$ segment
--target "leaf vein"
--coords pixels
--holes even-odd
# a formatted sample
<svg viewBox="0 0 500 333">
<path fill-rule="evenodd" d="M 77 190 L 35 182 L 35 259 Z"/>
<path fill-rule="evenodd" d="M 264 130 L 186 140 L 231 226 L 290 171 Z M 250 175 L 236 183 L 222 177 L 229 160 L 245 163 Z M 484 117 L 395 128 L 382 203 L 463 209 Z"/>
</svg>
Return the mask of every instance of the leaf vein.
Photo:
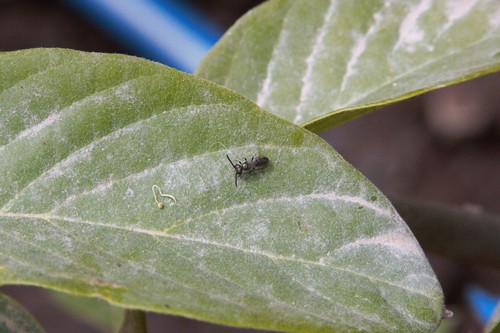
<svg viewBox="0 0 500 333">
<path fill-rule="evenodd" d="M 397 75 L 391 77 L 386 81 L 382 83 L 376 85 L 374 88 L 366 90 L 363 94 L 357 95 L 352 98 L 341 106 L 333 107 L 335 111 L 342 111 L 343 108 L 353 108 L 362 101 L 367 98 L 371 95 L 379 91 L 383 91 L 394 84 L 397 81 L 411 75 L 425 67 L 439 62 L 447 58 L 456 53 L 456 49 L 450 49 L 449 51 L 438 57 L 433 58 L 416 66 L 412 66 L 409 70 L 401 73 Z M 473 43 L 467 46 L 462 48 L 462 52 L 468 49 L 477 49 L 477 45 L 482 43 L 490 37 L 486 36 L 484 38 L 478 39 Z M 413 91 L 417 91 L 421 87 L 416 87 Z M 378 105 L 384 102 L 380 101 L 375 104 Z M 386 101 L 390 99 L 390 97 L 386 99 Z M 369 106 L 369 104 L 365 106 Z"/>
<path fill-rule="evenodd" d="M 427 298 L 432 299 L 432 297 L 417 290 L 414 290 L 405 285 L 399 285 L 393 282 L 379 278 L 371 276 L 345 268 L 326 264 L 318 261 L 314 261 L 289 257 L 252 249 L 248 249 L 236 246 L 232 244 L 218 242 L 202 238 L 197 238 L 179 234 L 167 234 L 161 231 L 146 229 L 132 226 L 128 227 L 100 222 L 83 220 L 78 218 L 60 216 L 49 214 L 33 214 L 1 213 L 0 211 L 0 216 L 11 217 L 21 217 L 46 220 L 57 220 L 94 226 L 108 228 L 149 235 L 153 237 L 160 237 L 183 241 L 224 248 L 242 252 L 248 254 L 265 257 L 274 260 L 292 262 L 309 266 L 317 266 L 326 267 L 365 278 L 368 280 L 381 283 L 402 289 L 410 292 L 415 293 Z"/>
<path fill-rule="evenodd" d="M 283 14 L 280 23 L 280 30 L 278 38 L 278 41 L 273 44 L 273 48 L 271 52 L 271 56 L 267 66 L 265 77 L 263 81 L 260 89 L 257 94 L 256 101 L 255 103 L 265 110 L 265 105 L 272 91 L 273 71 L 274 71 L 277 59 L 282 49 L 286 49 L 285 45 L 288 37 L 288 33 L 284 27 L 288 19 L 288 14 Z M 290 9 L 286 10 L 289 11 Z"/>
<path fill-rule="evenodd" d="M 314 84 L 313 73 L 316 61 L 320 54 L 325 49 L 324 40 L 329 31 L 328 26 L 331 22 L 336 8 L 336 2 L 331 0 L 324 16 L 322 26 L 318 28 L 310 55 L 306 59 L 306 70 L 302 79 L 302 86 L 298 105 L 296 107 L 296 114 L 293 123 L 298 124 L 303 120 L 303 113 L 305 110 L 305 105 L 310 97 L 311 93 L 314 91 L 313 82 Z"/>
</svg>

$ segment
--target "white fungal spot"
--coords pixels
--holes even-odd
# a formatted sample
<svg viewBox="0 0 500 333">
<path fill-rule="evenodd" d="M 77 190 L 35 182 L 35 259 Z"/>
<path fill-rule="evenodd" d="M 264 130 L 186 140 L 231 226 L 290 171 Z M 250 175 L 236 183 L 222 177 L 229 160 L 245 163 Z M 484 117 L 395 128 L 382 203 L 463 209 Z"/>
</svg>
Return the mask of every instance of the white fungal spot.
<svg viewBox="0 0 500 333">
<path fill-rule="evenodd" d="M 431 0 L 422 0 L 419 4 L 411 8 L 407 16 L 403 20 L 400 27 L 399 34 L 399 38 L 395 45 L 394 49 L 398 49 L 405 46 L 405 52 L 414 52 L 416 48 L 416 44 L 424 40 L 425 35 L 424 31 L 420 28 L 419 24 L 419 20 L 422 15 L 431 8 L 432 2 Z"/>
<path fill-rule="evenodd" d="M 41 122 L 33 126 L 26 129 L 18 134 L 15 139 L 17 140 L 25 138 L 34 136 L 39 133 L 46 128 L 55 123 L 61 118 L 61 113 L 57 112 L 54 112 Z"/>
<path fill-rule="evenodd" d="M 266 76 L 263 82 L 262 87 L 257 96 L 256 104 L 263 108 L 265 108 L 266 103 L 272 93 L 273 73 L 276 67 L 278 60 L 278 56 L 281 52 L 283 48 L 287 45 L 287 41 L 289 34 L 287 31 L 282 30 L 280 37 L 277 44 L 274 49 L 271 57 L 271 61 L 269 62 L 267 67 Z"/>
<path fill-rule="evenodd" d="M 296 115 L 293 123 L 299 124 L 303 119 L 303 113 L 306 108 L 304 107 L 314 90 L 314 84 L 313 73 L 314 67 L 320 55 L 325 50 L 324 41 L 327 33 L 330 31 L 329 26 L 332 20 L 336 6 L 334 6 L 335 2 L 331 2 L 329 7 L 325 15 L 323 25 L 318 31 L 311 53 L 306 60 L 307 68 L 302 80 L 302 87 L 299 104 L 296 109 Z"/>
<path fill-rule="evenodd" d="M 349 251 L 359 248 L 363 246 L 383 246 L 391 248 L 398 253 L 403 254 L 407 254 L 420 257 L 423 256 L 422 250 L 410 236 L 403 234 L 391 233 L 387 233 L 371 237 L 363 237 L 353 242 L 346 244 L 339 248 L 335 251 L 336 253 L 340 252 Z"/>
</svg>

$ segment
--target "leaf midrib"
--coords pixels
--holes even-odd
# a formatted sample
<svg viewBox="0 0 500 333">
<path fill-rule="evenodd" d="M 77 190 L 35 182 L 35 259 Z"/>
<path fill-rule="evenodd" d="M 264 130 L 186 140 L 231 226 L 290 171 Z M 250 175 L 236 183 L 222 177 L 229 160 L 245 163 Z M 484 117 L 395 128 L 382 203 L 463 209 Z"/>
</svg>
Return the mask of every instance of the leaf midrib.
<svg viewBox="0 0 500 333">
<path fill-rule="evenodd" d="M 156 273 L 152 269 L 147 271 L 147 275 L 152 273 L 161 279 L 179 286 L 182 288 L 203 294 L 209 298 L 219 300 L 233 305 L 248 311 L 244 304 L 241 304 L 225 297 L 210 292 L 205 289 L 199 289 L 165 275 Z M 180 254 L 176 251 L 175 253 L 184 260 L 193 264 L 193 266 L 205 273 L 209 273 L 229 283 L 238 289 L 241 289 L 251 293 L 255 293 L 257 289 L 250 289 L 230 280 L 216 272 L 205 267 L 201 268 L 193 263 L 191 259 Z M 306 314 L 332 324 L 336 323 L 329 318 L 322 316 L 315 312 L 309 311 L 302 308 L 292 308 L 296 312 Z M 285 308 L 289 308 L 289 304 L 270 295 L 269 293 L 256 293 L 261 297 L 280 304 Z M 340 303 L 335 303 L 332 299 L 320 294 L 319 296 L 326 300 L 334 306 L 340 307 L 359 316 L 359 313 L 353 311 L 354 309 Z M 49 221 L 47 217 L 51 214 L 7 214 L 0 212 L 0 216 L 10 216 L 15 215 L 29 218 L 33 218 L 39 216 L 43 216 L 42 220 Z M 17 260 L 18 264 L 24 265 L 27 269 L 34 270 L 40 273 L 47 274 L 47 272 L 39 269 L 31 264 L 21 262 Z M 74 279 L 74 276 L 68 275 L 55 274 L 52 272 L 48 274 L 57 279 Z M 98 293 L 92 295 L 107 299 L 107 300 L 114 304 L 123 305 L 125 304 L 116 303 L 113 298 L 110 298 L 105 295 Z M 100 226 L 113 227 L 122 230 L 133 231 L 126 228 L 121 228 L 115 225 L 114 226 L 102 224 Z M 53 286 L 41 283 L 37 283 L 35 284 L 43 287 L 53 288 Z M 99 251 L 118 259 L 117 257 L 101 249 L 96 249 Z M 303 285 L 295 281 L 301 288 L 310 291 Z M 114 288 L 124 288 L 119 285 L 115 285 Z M 364 318 L 369 321 L 378 322 L 369 318 Z M 47 250 L 43 248 L 39 249 L 43 251 Z M 50 256 L 55 253 L 49 252 Z M 144 268 L 139 267 L 140 270 L 144 270 Z M 143 267 L 146 264 L 142 263 Z M 145 310 L 151 310 L 146 308 Z M 146 233 L 151 234 L 151 232 Z"/>
<path fill-rule="evenodd" d="M 154 237 L 160 237 L 195 243 L 243 252 L 243 253 L 265 257 L 272 261 L 284 261 L 313 266 L 327 267 L 338 271 L 351 274 L 371 281 L 375 283 L 379 283 L 405 290 L 414 294 L 418 294 L 433 301 L 432 296 L 423 293 L 417 290 L 411 289 L 404 285 L 399 285 L 392 282 L 364 274 L 341 267 L 329 265 L 323 263 L 304 259 L 288 257 L 282 255 L 278 255 L 264 251 L 259 251 L 237 247 L 231 244 L 217 242 L 199 238 L 188 237 L 180 234 L 168 234 L 161 231 L 147 229 L 135 227 L 127 227 L 99 222 L 93 221 L 88 221 L 76 218 L 53 215 L 49 213 L 34 214 L 30 213 L 16 213 L 0 211 L 0 217 L 15 218 L 26 218 L 46 221 L 50 223 L 51 219 L 65 222 L 76 223 L 100 227 L 117 229 L 124 231 L 143 234 Z"/>
<path fill-rule="evenodd" d="M 98 225 L 104 227 L 119 229 L 123 231 L 138 232 L 150 235 L 154 237 L 163 236 L 168 238 L 182 240 L 175 237 L 169 237 L 166 234 L 140 228 L 127 228 L 119 226 L 67 218 L 63 218 L 49 214 L 28 214 L 8 213 L 0 211 L 0 216 L 31 218 L 40 219 L 52 224 L 49 220 L 55 220 L 57 219 L 74 223 L 81 223 L 89 225 Z M 292 279 L 298 286 L 308 292 L 312 292 L 329 303 L 333 306 L 342 308 L 348 313 L 358 316 L 363 316 L 364 320 L 381 325 L 390 329 L 395 329 L 384 320 L 382 321 L 369 317 L 364 316 L 355 309 L 344 304 L 336 302 L 331 298 L 316 290 L 308 287 L 296 280 Z M 243 305 L 221 296 L 207 292 L 206 290 L 194 288 L 194 287 L 161 274 L 153 273 L 157 276 L 183 288 L 203 294 L 212 299 L 217 299 L 244 309 L 249 310 Z M 250 289 L 235 282 L 206 267 L 201 268 L 193 263 L 191 259 L 182 255 L 175 251 L 176 254 L 185 260 L 192 263 L 194 267 L 201 270 L 205 273 L 210 273 L 235 287 L 251 293 L 255 293 L 257 289 Z M 327 317 L 316 312 L 301 308 L 293 308 L 294 313 L 302 313 L 314 317 L 331 324 L 338 324 Z M 289 304 L 266 293 L 259 293 L 256 294 L 272 302 L 280 304 L 285 308 L 289 308 Z M 204 242 L 205 245 L 223 246 L 223 247 L 248 253 L 245 249 L 234 247 L 227 247 L 226 244 L 219 244 L 215 242 L 209 243 Z M 116 303 L 113 299 L 96 292 L 96 296 L 106 299 L 111 303 L 123 306 L 128 304 Z M 30 264 L 23 263 L 27 268 L 36 270 L 44 274 L 48 272 L 38 270 Z M 73 279 L 73 276 L 65 276 L 50 274 L 56 278 Z M 43 287 L 53 288 L 53 286 L 40 283 L 35 285 Z M 197 239 L 181 238 L 186 241 L 198 241 Z M 256 255 L 264 255 L 269 257 L 269 254 L 255 252 Z M 116 258 L 113 254 L 106 252 L 104 253 Z M 273 263 L 277 257 L 269 258 Z M 286 258 L 292 261 L 298 261 L 291 258 Z M 291 276 L 285 270 L 284 274 Z M 101 248 L 97 251 L 103 251 Z M 147 308 L 144 310 L 151 310 Z M 349 326 L 349 324 L 343 324 Z"/>
</svg>

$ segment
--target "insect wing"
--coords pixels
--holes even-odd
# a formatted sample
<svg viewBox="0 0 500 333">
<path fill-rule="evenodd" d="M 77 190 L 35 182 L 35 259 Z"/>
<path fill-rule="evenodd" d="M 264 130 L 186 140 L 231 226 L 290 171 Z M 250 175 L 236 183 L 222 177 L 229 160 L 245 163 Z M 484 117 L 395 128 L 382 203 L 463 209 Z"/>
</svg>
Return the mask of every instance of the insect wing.
<svg viewBox="0 0 500 333">
<path fill-rule="evenodd" d="M 267 167 L 269 163 L 269 159 L 267 157 L 263 156 L 264 157 L 257 157 L 254 161 L 253 168 L 256 170 L 261 170 Z"/>
</svg>

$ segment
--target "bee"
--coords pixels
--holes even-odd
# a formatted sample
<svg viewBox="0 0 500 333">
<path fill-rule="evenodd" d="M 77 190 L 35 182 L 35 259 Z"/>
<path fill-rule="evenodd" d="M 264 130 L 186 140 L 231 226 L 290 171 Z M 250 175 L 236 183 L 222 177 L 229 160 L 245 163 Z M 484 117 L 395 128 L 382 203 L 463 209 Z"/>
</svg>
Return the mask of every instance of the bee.
<svg viewBox="0 0 500 333">
<path fill-rule="evenodd" d="M 252 157 L 251 160 L 247 160 L 247 158 L 244 158 L 244 161 L 237 161 L 235 165 L 232 161 L 227 154 L 226 156 L 231 164 L 235 171 L 235 185 L 237 188 L 237 183 L 238 177 L 246 173 L 250 173 L 260 171 L 268 167 L 269 163 L 269 158 L 262 156 Z"/>
</svg>

